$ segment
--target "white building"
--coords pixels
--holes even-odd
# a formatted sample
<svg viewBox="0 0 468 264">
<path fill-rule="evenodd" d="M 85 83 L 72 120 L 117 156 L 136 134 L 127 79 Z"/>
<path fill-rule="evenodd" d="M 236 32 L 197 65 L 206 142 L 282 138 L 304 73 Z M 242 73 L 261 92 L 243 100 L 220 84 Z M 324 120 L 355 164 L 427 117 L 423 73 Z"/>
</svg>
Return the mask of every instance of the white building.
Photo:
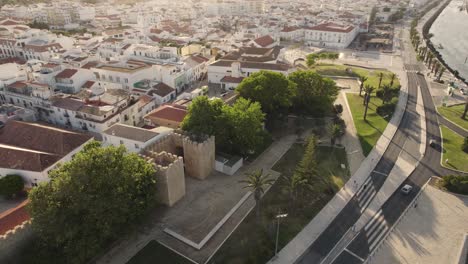
<svg viewBox="0 0 468 264">
<path fill-rule="evenodd" d="M 115 124 L 103 132 L 103 141 L 105 145 L 111 145 L 115 146 L 124 145 L 128 151 L 138 153 L 150 145 L 159 140 L 173 131 L 173 129 L 165 127 L 158 127 L 150 130 L 137 127 L 120 124 Z"/>
<path fill-rule="evenodd" d="M 343 49 L 349 46 L 355 38 L 359 32 L 359 28 L 350 25 L 346 26 L 333 23 L 329 22 L 312 27 L 308 27 L 304 29 L 305 35 L 304 39 L 306 44 L 313 46 L 331 48 Z"/>
<path fill-rule="evenodd" d="M 20 122 L 16 121 L 10 121 L 0 128 L 0 177 L 7 175 L 14 174 L 21 176 L 25 182 L 26 186 L 30 187 L 35 186 L 39 183 L 49 180 L 48 173 L 60 163 L 71 160 L 72 156 L 81 150 L 86 143 L 90 141 L 92 137 L 87 135 L 38 124 Z"/>
</svg>

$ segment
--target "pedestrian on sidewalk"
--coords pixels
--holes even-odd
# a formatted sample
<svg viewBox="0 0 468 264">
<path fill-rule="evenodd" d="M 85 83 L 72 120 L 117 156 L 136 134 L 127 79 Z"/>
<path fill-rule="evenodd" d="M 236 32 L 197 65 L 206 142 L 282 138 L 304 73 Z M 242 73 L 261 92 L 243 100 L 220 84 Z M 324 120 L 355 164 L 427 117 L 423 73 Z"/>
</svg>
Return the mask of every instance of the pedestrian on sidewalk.
<svg viewBox="0 0 468 264">
<path fill-rule="evenodd" d="M 448 164 L 449 159 L 447 158 L 445 161 L 446 164 Z"/>
</svg>

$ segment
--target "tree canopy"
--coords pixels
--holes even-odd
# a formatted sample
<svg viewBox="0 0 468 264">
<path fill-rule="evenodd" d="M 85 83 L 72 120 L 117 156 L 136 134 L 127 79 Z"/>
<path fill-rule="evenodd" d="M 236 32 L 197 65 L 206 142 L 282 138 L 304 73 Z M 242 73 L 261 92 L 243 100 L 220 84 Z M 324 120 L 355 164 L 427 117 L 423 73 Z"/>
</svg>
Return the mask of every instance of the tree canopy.
<svg viewBox="0 0 468 264">
<path fill-rule="evenodd" d="M 255 102 L 259 102 L 263 111 L 268 115 L 267 119 L 286 113 L 292 104 L 292 100 L 295 94 L 296 89 L 295 84 L 282 74 L 280 73 L 269 71 L 259 71 L 261 72 L 254 73 L 249 77 L 245 78 L 238 86 L 236 89 L 240 96 Z"/>
<path fill-rule="evenodd" d="M 226 105 L 221 99 L 210 100 L 205 96 L 201 96 L 194 99 L 189 108 L 188 113 L 181 125 L 182 129 L 197 136 L 206 135 L 215 135 L 216 146 L 219 150 L 234 154 L 245 156 L 255 151 L 263 142 L 265 134 L 263 130 L 263 124 L 265 116 L 261 109 L 260 104 L 243 98 L 238 99 L 233 106 Z"/>
<path fill-rule="evenodd" d="M 0 195 L 2 195 L 6 197 L 10 197 L 22 191 L 24 187 L 24 182 L 21 176 L 15 175 L 7 175 L 7 176 L 0 178 Z"/>
<path fill-rule="evenodd" d="M 51 180 L 46 183 L 42 183 L 29 194 L 30 201 L 29 206 L 34 231 L 47 247 L 48 255 L 55 253 L 66 259 L 68 263 L 85 263 L 108 243 L 122 234 L 122 230 L 128 229 L 131 224 L 140 218 L 155 201 L 156 184 L 154 167 L 136 154 L 127 152 L 123 146 L 117 147 L 101 147 L 100 142 L 94 141 L 88 144 L 68 162 L 51 171 L 49 175 Z"/>
<path fill-rule="evenodd" d="M 293 105 L 292 107 L 293 111 L 299 114 L 304 114 L 318 116 L 323 116 L 323 114 L 329 113 L 333 108 L 333 104 L 337 97 L 339 90 L 335 82 L 331 79 L 322 77 L 322 76 L 312 71 L 297 71 L 289 75 L 289 80 L 296 84 L 296 93 L 293 99 Z"/>
</svg>

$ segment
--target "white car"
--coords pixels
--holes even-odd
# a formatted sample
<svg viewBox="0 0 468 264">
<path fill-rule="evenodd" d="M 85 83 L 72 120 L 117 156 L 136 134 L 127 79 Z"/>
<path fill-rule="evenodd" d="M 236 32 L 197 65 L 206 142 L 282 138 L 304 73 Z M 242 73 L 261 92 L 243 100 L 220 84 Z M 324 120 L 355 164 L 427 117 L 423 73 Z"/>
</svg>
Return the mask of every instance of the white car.
<svg viewBox="0 0 468 264">
<path fill-rule="evenodd" d="M 404 194 L 409 194 L 413 188 L 411 185 L 407 184 L 406 184 L 402 187 L 401 192 Z"/>
</svg>

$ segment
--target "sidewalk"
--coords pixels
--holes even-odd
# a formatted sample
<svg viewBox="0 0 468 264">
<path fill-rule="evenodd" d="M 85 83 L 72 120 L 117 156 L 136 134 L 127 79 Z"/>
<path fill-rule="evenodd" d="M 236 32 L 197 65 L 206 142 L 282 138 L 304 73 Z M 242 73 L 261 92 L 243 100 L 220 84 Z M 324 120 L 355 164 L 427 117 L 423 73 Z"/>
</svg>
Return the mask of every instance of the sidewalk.
<svg viewBox="0 0 468 264">
<path fill-rule="evenodd" d="M 401 121 L 406 108 L 408 97 L 408 83 L 406 73 L 402 69 L 402 64 L 400 70 L 395 72 L 400 80 L 402 86 L 398 103 L 394 114 L 383 134 L 376 143 L 376 145 L 368 156 L 362 163 L 359 168 L 348 181 L 345 185 L 334 197 L 298 235 L 292 240 L 279 252 L 278 257 L 269 261 L 268 263 L 294 263 L 314 242 L 352 198 L 363 184 L 373 170 L 384 153 L 396 132 Z M 367 67 L 372 66 L 367 64 Z"/>
</svg>

